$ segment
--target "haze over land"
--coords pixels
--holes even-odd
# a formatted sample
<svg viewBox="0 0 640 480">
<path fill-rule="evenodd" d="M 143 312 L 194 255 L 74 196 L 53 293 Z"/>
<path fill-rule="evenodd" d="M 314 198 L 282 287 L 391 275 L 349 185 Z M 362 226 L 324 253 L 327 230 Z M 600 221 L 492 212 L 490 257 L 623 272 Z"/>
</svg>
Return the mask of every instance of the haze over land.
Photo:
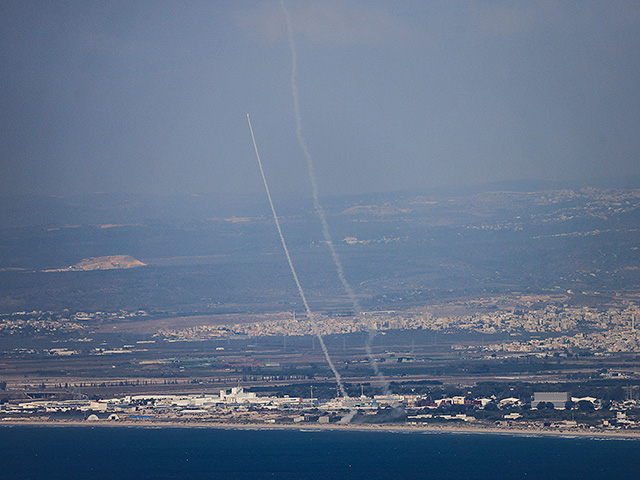
<svg viewBox="0 0 640 480">
<path fill-rule="evenodd" d="M 298 52 L 297 76 L 304 133 L 317 166 L 320 194 L 349 194 L 521 179 L 571 180 L 639 174 L 640 94 L 636 85 L 640 74 L 640 6 L 634 1 L 595 2 L 449 2 L 451 1 L 287 1 Z M 190 2 L 186 6 L 164 1 L 126 3 L 40 2 L 3 2 L 0 18 L 0 99 L 0 154 L 2 161 L 0 189 L 4 194 L 62 195 L 98 192 L 169 194 L 263 194 L 244 116 L 250 112 L 274 195 L 310 195 L 304 163 L 296 140 L 290 86 L 291 61 L 283 14 L 278 1 Z"/>
<path fill-rule="evenodd" d="M 638 289 L 640 195 L 637 190 L 584 188 L 580 189 L 557 189 L 509 191 L 488 189 L 450 195 L 417 191 L 327 199 L 329 220 L 349 278 L 367 308 L 393 308 L 470 295 L 554 292 L 623 294 Z M 101 310 L 118 308 L 173 311 L 183 314 L 301 308 L 267 206 L 263 203 L 213 207 L 211 197 L 179 197 L 175 198 L 91 196 L 53 202 L 33 199 L 28 213 L 19 200 L 5 199 L 5 212 L 15 211 L 15 225 L 1 230 L 3 250 L 0 259 L 4 284 L 0 305 L 5 312 L 37 308 L 58 310 L 69 308 Z M 320 310 L 350 309 L 339 284 L 311 204 L 282 205 L 283 228 L 312 303 Z M 44 272 L 58 269 L 89 270 L 83 259 L 127 254 L 147 266 L 135 269 L 100 272 Z M 48 209 L 48 218 L 38 217 Z"/>
</svg>

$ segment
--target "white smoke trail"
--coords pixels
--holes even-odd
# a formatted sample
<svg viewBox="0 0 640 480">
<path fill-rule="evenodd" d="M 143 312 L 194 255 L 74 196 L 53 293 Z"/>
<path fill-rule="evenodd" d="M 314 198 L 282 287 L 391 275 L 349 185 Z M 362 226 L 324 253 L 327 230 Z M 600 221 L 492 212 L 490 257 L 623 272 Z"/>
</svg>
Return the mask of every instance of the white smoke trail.
<svg viewBox="0 0 640 480">
<path fill-rule="evenodd" d="M 342 263 L 334 245 L 324 209 L 319 201 L 319 196 L 314 164 L 305 140 L 302 134 L 302 125 L 297 84 L 297 49 L 294 41 L 290 15 L 283 0 L 279 0 L 285 17 L 292 60 L 291 75 L 291 84 L 294 112 L 296 124 L 296 136 L 307 163 L 308 175 L 311 182 L 314 207 L 321 223 L 324 240 L 328 246 L 336 268 L 337 274 L 359 320 L 364 320 L 363 311 L 353 289 L 346 278 Z M 367 356 L 375 374 L 381 382 L 385 394 L 389 394 L 389 382 L 379 369 L 372 352 L 371 346 L 376 333 L 370 327 L 365 345 Z"/>
<path fill-rule="evenodd" d="M 330 368 L 333 373 L 340 392 L 343 397 L 348 397 L 344 388 L 340 375 L 332 361 L 319 329 L 315 316 L 310 308 L 305 294 L 299 280 L 295 269 L 287 246 L 285 240 L 269 189 L 261 160 L 259 154 L 249 115 L 247 113 L 247 118 L 256 155 L 263 182 L 270 206 L 272 214 L 292 275 L 305 308 L 307 315 L 311 322 L 315 336 L 317 337 L 326 360 Z"/>
</svg>

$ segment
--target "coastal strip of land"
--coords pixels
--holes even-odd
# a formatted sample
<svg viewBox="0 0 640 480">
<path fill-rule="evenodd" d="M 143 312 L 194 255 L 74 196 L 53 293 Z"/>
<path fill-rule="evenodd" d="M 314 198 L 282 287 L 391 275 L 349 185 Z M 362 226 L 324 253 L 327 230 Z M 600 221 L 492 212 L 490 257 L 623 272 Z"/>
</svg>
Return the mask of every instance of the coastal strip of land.
<svg viewBox="0 0 640 480">
<path fill-rule="evenodd" d="M 640 432 L 627 430 L 609 429 L 541 428 L 520 428 L 516 426 L 504 427 L 484 425 L 448 425 L 366 424 L 287 424 L 265 423 L 233 423 L 229 422 L 189 421 L 126 420 L 108 421 L 25 419 L 24 419 L 2 419 L 0 426 L 87 427 L 176 428 L 195 428 L 261 430 L 334 431 L 388 432 L 403 433 L 481 434 L 521 436 L 587 437 L 594 438 L 629 439 L 640 440 Z"/>
</svg>

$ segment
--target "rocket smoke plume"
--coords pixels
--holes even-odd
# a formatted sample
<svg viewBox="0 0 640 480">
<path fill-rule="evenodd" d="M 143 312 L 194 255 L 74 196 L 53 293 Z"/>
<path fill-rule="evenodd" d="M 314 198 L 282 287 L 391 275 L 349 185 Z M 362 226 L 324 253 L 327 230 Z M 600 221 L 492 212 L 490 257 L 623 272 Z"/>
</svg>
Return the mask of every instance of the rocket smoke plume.
<svg viewBox="0 0 640 480">
<path fill-rule="evenodd" d="M 248 113 L 247 118 L 255 152 L 263 182 L 270 206 L 272 214 L 292 275 L 305 308 L 308 317 L 311 322 L 314 333 L 318 339 L 326 360 L 330 368 L 333 373 L 340 392 L 343 397 L 348 397 L 344 388 L 340 375 L 332 361 L 319 329 L 315 316 L 310 308 L 304 291 L 300 283 L 289 252 L 280 224 L 269 189 L 257 146 L 249 115 Z"/>
<path fill-rule="evenodd" d="M 308 174 L 312 189 L 314 207 L 322 225 L 322 230 L 325 242 L 328 246 L 335 265 L 338 277 L 351 302 L 352 307 L 359 319 L 363 320 L 363 311 L 353 289 L 346 278 L 342 264 L 334 245 L 330 232 L 324 209 L 319 201 L 319 194 L 313 161 L 302 133 L 302 124 L 299 103 L 299 97 L 297 85 L 297 51 L 293 36 L 290 14 L 283 0 L 280 3 L 285 17 L 292 60 L 291 75 L 291 85 L 296 126 L 296 136 L 307 163 Z M 375 374 L 381 382 L 385 394 L 389 394 L 389 382 L 379 369 L 372 352 L 371 346 L 375 333 L 373 329 L 369 329 L 368 339 L 365 344 L 367 356 Z"/>
</svg>

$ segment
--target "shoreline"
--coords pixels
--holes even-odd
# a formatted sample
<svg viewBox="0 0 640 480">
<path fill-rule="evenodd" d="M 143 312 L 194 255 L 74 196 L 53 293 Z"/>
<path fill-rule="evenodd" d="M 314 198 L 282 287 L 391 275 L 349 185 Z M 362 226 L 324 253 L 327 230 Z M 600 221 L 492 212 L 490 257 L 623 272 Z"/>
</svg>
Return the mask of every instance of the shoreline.
<svg viewBox="0 0 640 480">
<path fill-rule="evenodd" d="M 63 420 L 15 420 L 1 420 L 0 426 L 91 427 L 168 428 L 204 428 L 228 430 L 276 430 L 321 431 L 348 431 L 402 433 L 465 434 L 523 436 L 577 437 L 605 439 L 627 439 L 640 440 L 640 431 L 608 430 L 587 431 L 579 429 L 570 429 L 510 428 L 480 425 L 474 426 L 433 425 L 377 424 L 284 424 L 258 423 L 231 423 L 215 422 L 143 421 L 120 420 L 114 421 L 101 420 L 97 421 Z"/>
</svg>

